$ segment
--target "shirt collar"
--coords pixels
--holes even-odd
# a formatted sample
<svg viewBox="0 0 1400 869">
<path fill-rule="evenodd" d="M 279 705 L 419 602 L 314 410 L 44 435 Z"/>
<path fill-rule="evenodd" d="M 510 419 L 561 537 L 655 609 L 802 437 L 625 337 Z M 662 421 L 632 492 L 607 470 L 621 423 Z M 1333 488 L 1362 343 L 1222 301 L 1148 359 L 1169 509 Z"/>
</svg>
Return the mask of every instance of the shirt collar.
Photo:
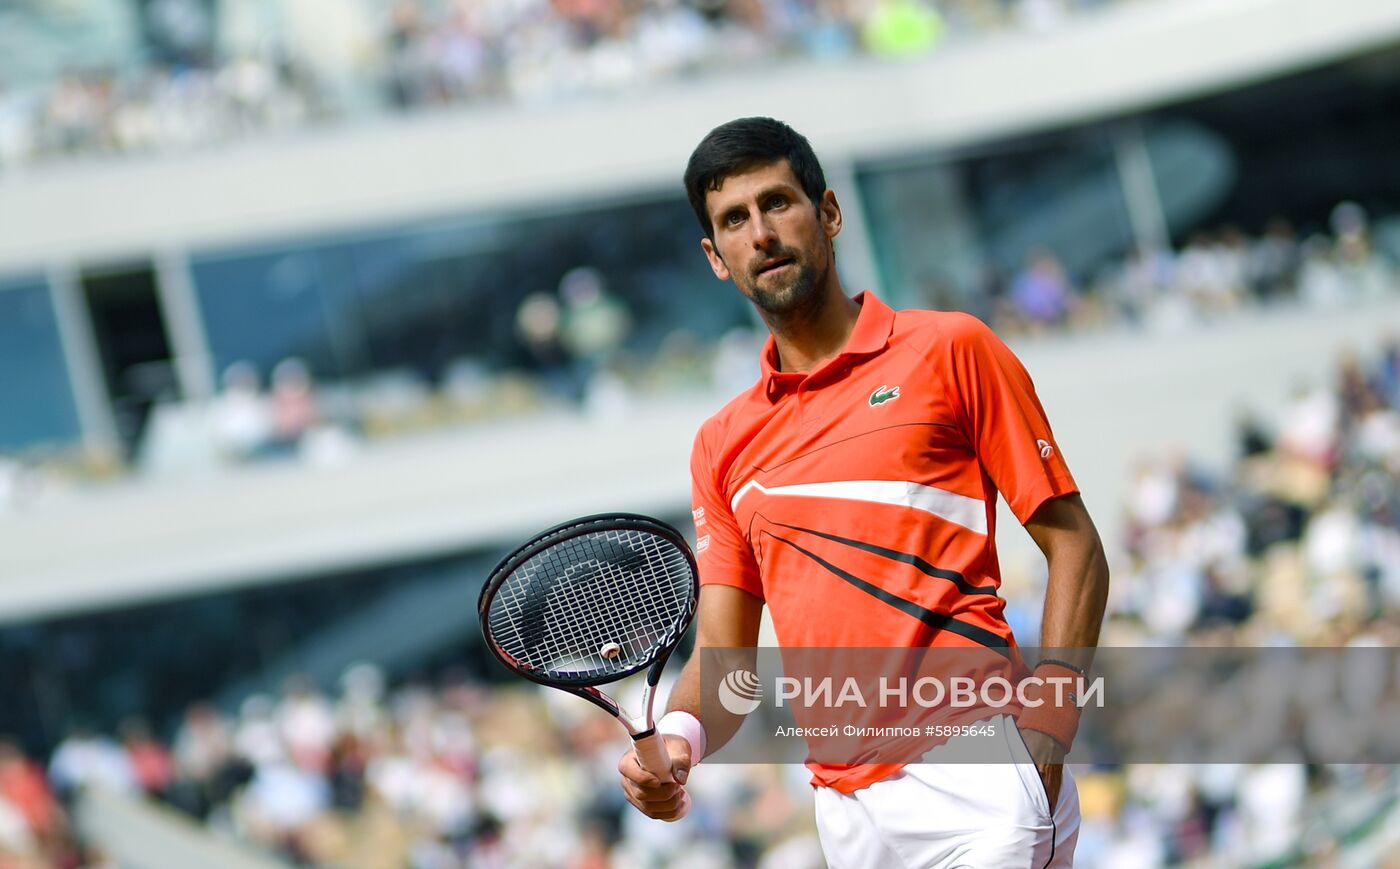
<svg viewBox="0 0 1400 869">
<path fill-rule="evenodd" d="M 879 353 L 887 346 L 894 322 L 895 312 L 870 291 L 864 291 L 853 298 L 861 306 L 857 320 L 845 346 L 837 355 L 812 372 L 785 372 L 778 370 L 779 359 L 775 339 L 770 335 L 764 345 L 761 360 L 764 393 L 770 402 L 774 402 L 789 388 L 817 373 L 848 362 L 851 357 Z"/>
</svg>

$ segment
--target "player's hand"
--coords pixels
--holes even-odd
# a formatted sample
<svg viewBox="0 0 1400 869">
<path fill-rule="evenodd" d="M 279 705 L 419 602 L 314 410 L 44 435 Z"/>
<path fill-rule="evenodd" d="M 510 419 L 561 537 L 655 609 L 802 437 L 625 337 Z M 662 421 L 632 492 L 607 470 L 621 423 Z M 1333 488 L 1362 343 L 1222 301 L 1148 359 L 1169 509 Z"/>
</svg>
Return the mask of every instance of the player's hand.
<svg viewBox="0 0 1400 869">
<path fill-rule="evenodd" d="M 692 765 L 690 744 L 684 737 L 668 734 L 663 737 L 672 762 L 672 772 L 675 782 L 663 783 L 642 767 L 634 749 L 629 749 L 619 762 L 618 769 L 622 776 L 621 783 L 625 797 L 630 803 L 648 817 L 668 821 L 678 820 L 688 812 L 690 799 L 683 786 Z"/>
<path fill-rule="evenodd" d="M 1019 732 L 1035 763 L 1046 792 L 1051 813 L 1053 815 L 1063 780 L 1063 760 L 1064 752 L 1050 736 L 1035 730 L 1026 729 Z"/>
</svg>

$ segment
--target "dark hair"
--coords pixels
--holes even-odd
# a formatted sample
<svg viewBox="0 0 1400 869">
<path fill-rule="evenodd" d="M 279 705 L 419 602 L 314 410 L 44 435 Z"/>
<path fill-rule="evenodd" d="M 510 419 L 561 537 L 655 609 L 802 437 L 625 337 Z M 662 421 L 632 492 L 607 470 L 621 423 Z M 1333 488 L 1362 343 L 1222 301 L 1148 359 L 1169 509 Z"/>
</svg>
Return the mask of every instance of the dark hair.
<svg viewBox="0 0 1400 869">
<path fill-rule="evenodd" d="M 706 193 L 717 188 L 727 177 L 760 165 L 786 159 L 807 196 L 814 204 L 819 203 L 827 187 L 821 166 L 808 140 L 783 122 L 768 117 L 748 117 L 734 120 L 712 129 L 692 152 L 685 172 L 684 181 L 690 203 L 707 237 L 713 239 L 713 226 L 706 207 Z"/>
</svg>

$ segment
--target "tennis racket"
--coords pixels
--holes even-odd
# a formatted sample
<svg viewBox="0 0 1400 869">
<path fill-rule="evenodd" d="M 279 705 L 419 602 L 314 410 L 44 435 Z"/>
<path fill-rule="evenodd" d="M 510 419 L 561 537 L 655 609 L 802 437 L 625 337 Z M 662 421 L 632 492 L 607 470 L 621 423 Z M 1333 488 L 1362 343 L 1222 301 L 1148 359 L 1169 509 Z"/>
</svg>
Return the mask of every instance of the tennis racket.
<svg viewBox="0 0 1400 869">
<path fill-rule="evenodd" d="M 544 531 L 508 555 L 489 575 L 478 601 L 479 620 L 489 649 L 505 666 L 527 679 L 580 696 L 615 716 L 633 739 L 640 764 L 662 782 L 672 782 L 670 755 L 654 727 L 653 695 L 666 661 L 687 630 L 697 607 L 698 582 L 694 556 L 681 534 L 667 524 L 645 516 L 618 513 L 583 517 Z M 633 717 L 597 686 L 619 680 L 647 669 L 641 717 Z"/>
</svg>

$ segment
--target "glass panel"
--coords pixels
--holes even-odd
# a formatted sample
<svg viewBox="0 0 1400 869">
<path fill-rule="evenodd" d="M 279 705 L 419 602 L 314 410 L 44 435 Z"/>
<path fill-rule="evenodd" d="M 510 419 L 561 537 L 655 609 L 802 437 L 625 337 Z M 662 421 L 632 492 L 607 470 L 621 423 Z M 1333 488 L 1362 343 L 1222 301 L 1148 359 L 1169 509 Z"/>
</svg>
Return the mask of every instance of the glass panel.
<svg viewBox="0 0 1400 869">
<path fill-rule="evenodd" d="M 920 165 L 876 169 L 858 173 L 859 188 L 866 205 L 878 267 L 892 303 L 919 307 L 958 308 L 966 306 L 976 291 L 984 257 L 973 214 L 964 195 L 962 177 L 957 165 L 927 163 Z"/>
<path fill-rule="evenodd" d="M 50 294 L 42 278 L 0 283 L 0 450 L 71 443 L 80 439 L 81 431 Z"/>
<path fill-rule="evenodd" d="M 1111 141 L 1096 130 L 1049 140 L 1023 143 L 1014 150 L 969 161 L 966 170 L 969 198 L 973 201 L 988 257 L 1000 268 L 1009 272 L 1024 265 L 1028 255 L 1038 247 L 1050 248 L 1072 275 L 1086 280 L 1100 267 L 1128 252 L 1134 242 Z"/>
<path fill-rule="evenodd" d="M 278 362 L 293 355 L 303 358 L 318 374 L 333 376 L 345 373 L 346 367 L 333 342 L 327 316 L 326 289 L 321 271 L 321 262 L 313 248 L 244 254 L 220 258 L 197 258 L 191 265 L 217 371 L 222 371 L 235 361 L 249 360 L 265 374 Z"/>
<path fill-rule="evenodd" d="M 908 303 L 970 310 L 982 316 L 989 315 L 994 296 L 1041 251 L 1049 251 L 1061 263 L 1073 285 L 1086 287 L 1101 270 L 1129 251 L 1134 241 L 1111 143 L 1103 132 L 1096 129 L 1005 144 L 978 154 L 956 158 L 933 156 L 867 167 L 858 175 L 874 233 L 876 254 L 886 285 L 903 289 Z"/>
</svg>

